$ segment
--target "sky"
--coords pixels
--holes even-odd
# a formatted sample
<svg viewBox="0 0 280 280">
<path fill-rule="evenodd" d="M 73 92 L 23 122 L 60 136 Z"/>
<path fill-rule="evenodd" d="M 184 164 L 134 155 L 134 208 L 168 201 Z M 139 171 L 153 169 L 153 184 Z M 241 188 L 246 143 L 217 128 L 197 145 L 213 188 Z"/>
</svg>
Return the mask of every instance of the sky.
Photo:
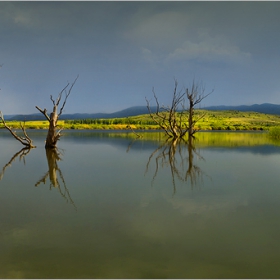
<svg viewBox="0 0 280 280">
<path fill-rule="evenodd" d="M 174 88 L 174 80 L 178 80 L 178 90 L 185 90 L 194 80 L 204 85 L 206 94 L 215 89 L 213 93 L 203 100 L 201 107 L 215 105 L 248 105 L 266 103 L 280 104 L 280 1 L 245 2 L 155 1 L 156 2 L 116 1 L 80 1 L 26 2 L 0 1 L 0 93 L 0 109 L 4 114 L 27 114 L 38 113 L 35 107 L 46 108 L 49 113 L 52 108 L 51 95 L 55 98 L 64 87 L 79 77 L 67 101 L 64 113 L 106 113 L 115 112 L 129 107 L 146 105 L 145 97 L 153 103 L 153 88 L 162 106 L 170 104 Z"/>
</svg>

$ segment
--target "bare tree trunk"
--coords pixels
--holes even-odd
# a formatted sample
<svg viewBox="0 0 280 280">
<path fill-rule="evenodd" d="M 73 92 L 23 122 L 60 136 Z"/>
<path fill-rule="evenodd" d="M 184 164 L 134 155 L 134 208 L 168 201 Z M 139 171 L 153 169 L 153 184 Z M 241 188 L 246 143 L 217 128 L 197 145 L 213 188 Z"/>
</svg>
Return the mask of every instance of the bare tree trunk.
<svg viewBox="0 0 280 280">
<path fill-rule="evenodd" d="M 194 122 L 193 118 L 194 114 L 194 108 L 192 100 L 190 100 L 189 116 L 188 123 L 189 123 L 188 128 L 189 128 L 188 131 L 189 138 L 191 138 L 194 133 Z"/>
<path fill-rule="evenodd" d="M 189 110 L 188 123 L 188 132 L 189 138 L 194 136 L 193 135 L 198 131 L 194 129 L 195 124 L 202 118 L 203 118 L 205 114 L 203 114 L 195 119 L 194 116 L 195 112 L 194 108 L 197 104 L 201 103 L 203 99 L 204 99 L 208 96 L 213 92 L 213 90 L 209 93 L 205 95 L 204 92 L 205 90 L 202 84 L 197 83 L 193 81 L 190 91 L 187 87 L 186 91 L 186 95 L 189 102 L 189 107 L 188 112 Z"/>
<path fill-rule="evenodd" d="M 51 94 L 50 98 L 53 103 L 53 110 L 49 117 L 46 109 L 43 110 L 37 106 L 36 107 L 46 118 L 49 122 L 49 127 L 45 145 L 45 148 L 55 148 L 58 140 L 59 140 L 61 136 L 60 131 L 61 133 L 61 130 L 57 131 L 57 123 L 59 118 L 62 113 L 68 97 L 70 94 L 73 87 L 75 83 L 78 78 L 78 75 L 77 77 L 72 84 L 69 89 L 67 93 L 66 89 L 68 88 L 69 84 L 69 82 L 60 93 L 56 101 L 53 100 L 52 96 Z M 60 109 L 58 114 L 58 108 L 62 95 L 63 92 L 65 92 L 65 98 L 63 104 Z"/>
<path fill-rule="evenodd" d="M 46 141 L 45 147 L 48 148 L 55 148 L 58 140 L 59 140 L 60 135 L 59 131 L 57 134 L 56 129 L 58 118 L 57 112 L 57 108 L 56 104 L 53 108 L 53 111 L 50 115 L 49 127 L 47 136 Z"/>
</svg>

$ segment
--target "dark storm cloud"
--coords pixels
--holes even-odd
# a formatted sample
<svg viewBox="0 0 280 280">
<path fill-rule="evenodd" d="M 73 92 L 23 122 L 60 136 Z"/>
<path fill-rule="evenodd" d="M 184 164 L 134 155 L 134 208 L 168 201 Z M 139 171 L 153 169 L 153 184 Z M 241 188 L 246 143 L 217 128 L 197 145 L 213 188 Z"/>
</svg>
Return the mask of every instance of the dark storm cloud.
<svg viewBox="0 0 280 280">
<path fill-rule="evenodd" d="M 182 87 L 188 85 L 194 77 L 203 80 L 209 92 L 215 86 L 215 92 L 206 102 L 210 104 L 247 104 L 268 102 L 280 103 L 279 61 L 280 25 L 279 14 L 280 2 L 112 2 L 0 2 L 0 61 L 3 66 L 0 73 L 0 108 L 6 113 L 31 113 L 35 111 L 34 106 L 49 106 L 49 95 L 58 93 L 68 81 L 72 82 L 78 73 L 80 77 L 67 104 L 67 112 L 104 112 L 115 111 L 129 106 L 145 104 L 145 96 L 151 96 L 152 86 L 166 103 L 173 89 L 173 78 L 176 77 Z"/>
</svg>

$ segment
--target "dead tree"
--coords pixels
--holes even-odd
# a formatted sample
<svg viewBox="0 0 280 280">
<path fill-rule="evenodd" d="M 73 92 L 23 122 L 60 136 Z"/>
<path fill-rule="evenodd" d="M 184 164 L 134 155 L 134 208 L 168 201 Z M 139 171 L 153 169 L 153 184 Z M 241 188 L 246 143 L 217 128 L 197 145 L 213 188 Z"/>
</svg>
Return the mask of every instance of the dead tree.
<svg viewBox="0 0 280 280">
<path fill-rule="evenodd" d="M 156 111 L 154 114 L 151 110 L 150 106 L 150 102 L 146 99 L 147 106 L 149 114 L 152 119 L 160 128 L 164 130 L 167 136 L 174 139 L 184 137 L 188 130 L 187 123 L 187 116 L 184 110 L 184 101 L 185 103 L 184 97 L 185 93 L 181 91 L 179 93 L 177 89 L 178 83 L 175 79 L 175 85 L 172 98 L 171 106 L 160 105 L 157 97 L 153 89 L 154 98 L 156 102 Z"/>
<path fill-rule="evenodd" d="M 2 121 L 5 127 L 12 135 L 12 136 L 27 148 L 33 148 L 37 147 L 33 145 L 33 142 L 31 138 L 27 135 L 24 125 L 23 126 L 21 122 L 20 125 L 24 135 L 24 137 L 22 136 L 18 136 L 15 131 L 12 130 L 6 123 L 2 112 L 0 110 L 0 118 Z"/>
<path fill-rule="evenodd" d="M 205 93 L 204 95 L 205 90 L 204 86 L 200 83 L 193 81 L 190 91 L 187 87 L 186 92 L 185 92 L 189 103 L 188 116 L 188 134 L 190 138 L 192 136 L 198 131 L 194 129 L 195 124 L 206 115 L 204 114 L 203 114 L 195 118 L 194 116 L 195 114 L 195 109 L 194 109 L 197 104 L 201 103 L 203 99 L 204 99 L 208 96 L 213 92 L 213 90 L 209 93 L 205 95 Z"/>
<path fill-rule="evenodd" d="M 40 185 L 41 183 L 46 184 L 47 180 L 48 176 L 49 177 L 50 183 L 50 189 L 54 188 L 58 189 L 58 190 L 61 195 L 66 201 L 71 203 L 76 208 L 75 204 L 70 195 L 70 193 L 66 186 L 66 185 L 62 172 L 58 166 L 57 161 L 61 160 L 60 154 L 57 149 L 46 149 L 46 156 L 48 164 L 48 170 L 44 176 L 35 184 L 36 187 Z M 61 185 L 59 181 L 61 181 L 63 185 Z"/>
<path fill-rule="evenodd" d="M 191 137 L 186 140 L 177 138 L 170 141 L 167 140 L 155 150 L 150 156 L 146 165 L 146 170 L 145 174 L 147 173 L 153 159 L 155 162 L 155 169 L 152 181 L 152 185 L 155 180 L 158 174 L 159 169 L 170 168 L 171 175 L 173 187 L 173 196 L 176 192 L 176 180 L 183 182 L 190 182 L 192 188 L 197 185 L 200 179 L 202 183 L 204 173 L 199 166 L 194 163 L 194 155 L 196 155 L 198 159 L 205 159 L 196 151 L 195 146 L 193 141 L 193 137 Z"/>
<path fill-rule="evenodd" d="M 195 113 L 194 110 L 195 106 L 201 102 L 205 98 L 213 92 L 213 91 L 204 96 L 204 88 L 198 83 L 193 82 L 191 89 L 187 88 L 184 92 L 180 91 L 178 93 L 178 83 L 176 79 L 172 99 L 171 106 L 166 106 L 160 105 L 157 97 L 153 89 L 154 98 L 156 103 L 156 109 L 155 113 L 153 113 L 150 106 L 150 102 L 146 99 L 147 106 L 149 114 L 151 118 L 160 128 L 164 130 L 166 134 L 169 138 L 174 139 L 182 138 L 188 133 L 189 136 L 193 136 L 193 135 L 197 130 L 194 129 L 195 124 L 203 117 L 203 115 L 198 118 L 193 117 Z M 188 101 L 188 109 L 185 108 L 185 101 L 186 97 Z"/>
<path fill-rule="evenodd" d="M 62 113 L 68 97 L 69 96 L 74 85 L 78 78 L 78 75 L 72 84 L 68 83 L 62 90 L 59 94 L 57 99 L 55 101 L 52 96 L 51 94 L 50 98 L 53 104 L 53 110 L 49 117 L 48 113 L 47 115 L 47 110 L 45 109 L 43 110 L 37 106 L 36 107 L 46 118 L 49 122 L 49 127 L 45 145 L 45 148 L 55 148 L 58 140 L 59 140 L 61 136 L 60 131 L 61 133 L 61 129 L 57 131 L 58 121 L 58 120 Z M 63 92 L 65 95 L 64 101 L 60 109 L 58 109 L 62 96 Z"/>
</svg>

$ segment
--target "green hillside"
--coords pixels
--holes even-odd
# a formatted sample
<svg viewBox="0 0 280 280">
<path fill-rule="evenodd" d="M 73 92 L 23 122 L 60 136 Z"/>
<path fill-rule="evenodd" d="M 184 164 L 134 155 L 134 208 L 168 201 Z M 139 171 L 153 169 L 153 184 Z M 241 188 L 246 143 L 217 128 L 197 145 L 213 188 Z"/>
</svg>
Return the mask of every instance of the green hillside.
<svg viewBox="0 0 280 280">
<path fill-rule="evenodd" d="M 196 117 L 199 118 L 204 115 L 196 124 L 196 128 L 202 130 L 268 130 L 272 127 L 280 126 L 280 116 L 268 114 L 252 112 L 229 111 L 196 110 Z M 60 126 L 65 129 L 126 129 L 131 128 L 135 130 L 144 130 L 159 129 L 159 128 L 150 117 L 148 114 L 125 118 L 97 119 L 65 120 L 58 121 Z M 27 121 L 24 126 L 28 129 L 48 129 L 48 121 Z M 13 128 L 20 128 L 20 123 L 17 121 L 7 121 L 8 125 Z M 0 128 L 5 127 L 0 122 Z"/>
<path fill-rule="evenodd" d="M 269 127 L 280 126 L 280 116 L 260 113 L 251 112 L 229 111 L 218 111 L 196 110 L 196 117 L 199 118 L 204 115 L 196 124 L 196 128 L 202 130 L 269 130 Z M 120 129 L 125 128 L 129 125 L 132 129 L 157 129 L 159 128 L 150 117 L 148 114 L 125 118 L 103 119 L 66 120 L 65 122 L 65 127 L 74 129 L 85 128 L 116 129 L 114 128 Z"/>
</svg>

